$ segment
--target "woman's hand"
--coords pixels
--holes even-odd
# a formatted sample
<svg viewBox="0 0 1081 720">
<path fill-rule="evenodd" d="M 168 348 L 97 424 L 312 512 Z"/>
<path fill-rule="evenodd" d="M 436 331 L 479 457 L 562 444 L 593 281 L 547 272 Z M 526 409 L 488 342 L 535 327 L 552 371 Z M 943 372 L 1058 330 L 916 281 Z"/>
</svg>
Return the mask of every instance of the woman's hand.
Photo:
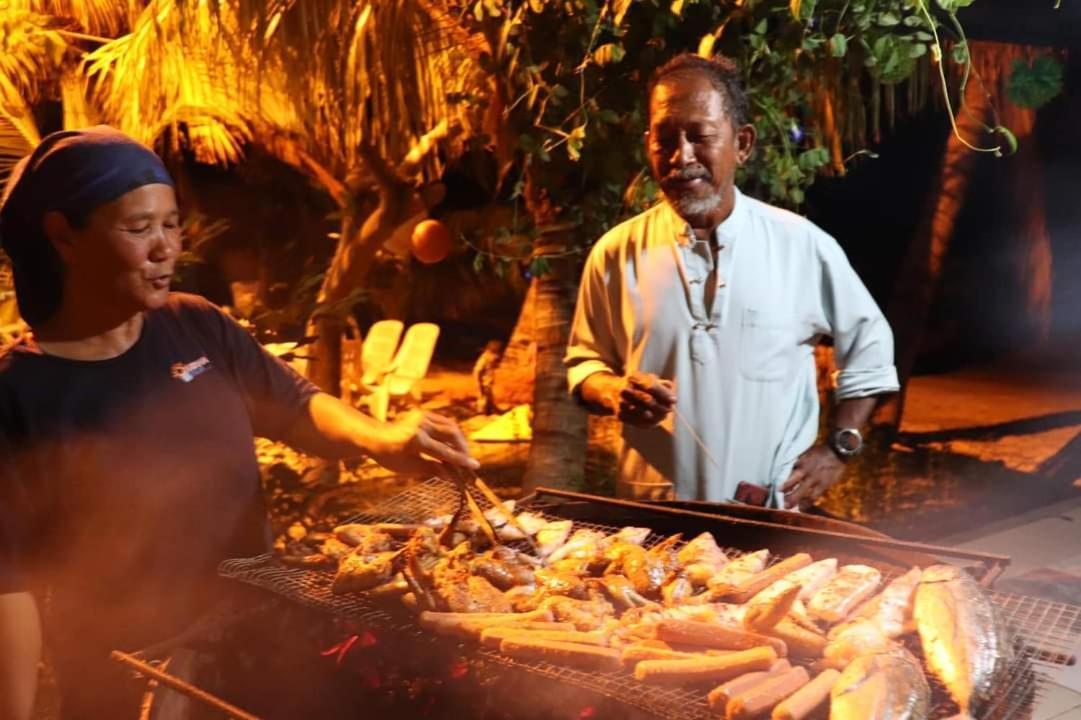
<svg viewBox="0 0 1081 720">
<path fill-rule="evenodd" d="M 448 479 L 454 479 L 453 472 L 447 466 L 453 466 L 476 470 L 480 467 L 479 462 L 471 456 L 466 440 L 456 422 L 445 416 L 436 413 L 414 410 L 381 427 L 371 450 L 372 457 L 382 466 L 399 473 L 410 475 L 434 475 Z"/>
</svg>

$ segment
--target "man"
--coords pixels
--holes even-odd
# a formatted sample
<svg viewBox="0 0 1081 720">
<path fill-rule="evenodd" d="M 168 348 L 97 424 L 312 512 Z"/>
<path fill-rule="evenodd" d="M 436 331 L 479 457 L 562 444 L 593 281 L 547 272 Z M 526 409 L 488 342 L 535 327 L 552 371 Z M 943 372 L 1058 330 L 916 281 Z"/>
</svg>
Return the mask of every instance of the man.
<svg viewBox="0 0 1081 720">
<path fill-rule="evenodd" d="M 651 168 L 666 201 L 614 228 L 594 246 L 584 270 L 566 361 L 570 388 L 594 412 L 616 414 L 624 423 L 618 487 L 621 495 L 640 498 L 677 497 L 715 501 L 742 501 L 787 508 L 807 508 L 843 474 L 844 461 L 861 451 L 861 434 L 879 395 L 898 390 L 891 329 L 834 240 L 806 219 L 742 195 L 734 185 L 735 171 L 751 157 L 756 135 L 734 63 L 683 54 L 656 71 L 650 86 L 650 121 L 646 144 Z M 819 411 L 813 350 L 820 337 L 833 336 L 839 375 L 829 441 L 815 446 Z"/>
</svg>

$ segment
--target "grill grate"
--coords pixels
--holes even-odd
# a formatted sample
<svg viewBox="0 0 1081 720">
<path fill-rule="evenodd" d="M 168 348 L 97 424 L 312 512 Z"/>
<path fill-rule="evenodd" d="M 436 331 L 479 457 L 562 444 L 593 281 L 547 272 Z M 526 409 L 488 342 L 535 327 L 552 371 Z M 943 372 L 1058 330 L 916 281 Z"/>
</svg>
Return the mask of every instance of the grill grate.
<svg viewBox="0 0 1081 720">
<path fill-rule="evenodd" d="M 1004 720 L 1028 716 L 1055 664 L 1062 664 L 1081 638 L 1081 607 L 1055 603 L 1029 597 L 991 592 L 991 598 L 1017 639 L 1018 655 L 990 704 L 980 713 L 981 720 Z M 331 592 L 332 573 L 279 566 L 269 554 L 253 558 L 228 560 L 219 567 L 220 575 L 271 591 L 292 601 L 314 609 L 370 623 L 374 627 L 399 633 L 414 643 L 451 642 L 419 630 L 412 615 L 402 607 L 379 607 L 362 594 L 336 595 Z M 472 651 L 491 663 L 512 667 L 592 691 L 658 718 L 687 718 L 693 720 L 714 717 L 705 700 L 706 693 L 700 688 L 665 688 L 638 683 L 628 672 L 592 673 L 541 662 L 526 662 L 509 658 L 491 650 L 477 648 Z M 352 520 L 359 523 L 384 522 L 413 523 L 455 511 L 458 495 L 453 485 L 434 479 L 407 490 Z M 943 688 L 932 681 L 935 705 L 931 718 L 945 718 L 957 712 Z M 575 528 L 590 527 L 611 533 L 615 527 L 575 520 Z M 650 546 L 663 538 L 653 533 L 645 543 Z M 731 557 L 742 554 L 740 550 L 724 549 Z M 482 498 L 477 499 L 483 509 L 491 506 Z"/>
</svg>

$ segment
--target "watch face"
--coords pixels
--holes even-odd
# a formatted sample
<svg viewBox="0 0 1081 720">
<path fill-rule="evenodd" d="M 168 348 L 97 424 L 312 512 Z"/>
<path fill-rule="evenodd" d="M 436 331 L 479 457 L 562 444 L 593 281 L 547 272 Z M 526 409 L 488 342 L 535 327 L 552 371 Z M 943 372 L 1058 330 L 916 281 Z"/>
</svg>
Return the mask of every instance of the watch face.
<svg viewBox="0 0 1081 720">
<path fill-rule="evenodd" d="M 833 443 L 836 450 L 843 455 L 848 456 L 854 455 L 858 453 L 862 447 L 862 438 L 857 430 L 850 429 L 843 429 L 836 432 L 833 439 Z"/>
</svg>

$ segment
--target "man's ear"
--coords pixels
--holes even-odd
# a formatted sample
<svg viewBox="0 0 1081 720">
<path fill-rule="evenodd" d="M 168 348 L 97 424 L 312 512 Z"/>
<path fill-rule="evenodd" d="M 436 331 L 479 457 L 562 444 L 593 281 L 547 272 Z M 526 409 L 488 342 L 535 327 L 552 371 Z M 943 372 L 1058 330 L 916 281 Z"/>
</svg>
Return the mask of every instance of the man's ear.
<svg viewBox="0 0 1081 720">
<path fill-rule="evenodd" d="M 60 211 L 48 211 L 42 220 L 44 233 L 47 239 L 52 245 L 65 263 L 69 263 L 72 259 L 73 251 L 72 241 L 73 230 L 67 218 Z"/>
<path fill-rule="evenodd" d="M 744 165 L 750 157 L 752 155 L 757 136 L 755 127 L 750 124 L 746 124 L 737 129 L 736 133 L 737 145 L 737 161 L 740 166 Z"/>
</svg>

